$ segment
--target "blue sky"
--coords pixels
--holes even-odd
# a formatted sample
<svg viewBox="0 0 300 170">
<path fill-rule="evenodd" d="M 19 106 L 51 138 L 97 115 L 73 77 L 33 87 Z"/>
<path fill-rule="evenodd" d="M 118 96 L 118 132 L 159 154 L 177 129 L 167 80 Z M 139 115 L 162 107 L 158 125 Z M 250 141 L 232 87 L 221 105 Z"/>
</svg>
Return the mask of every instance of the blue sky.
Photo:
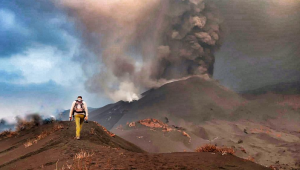
<svg viewBox="0 0 300 170">
<path fill-rule="evenodd" d="M 96 96 L 87 92 L 84 87 L 84 83 L 89 73 L 82 71 L 82 64 L 80 58 L 85 56 L 84 48 L 81 42 L 80 33 L 77 31 L 74 23 L 68 19 L 64 12 L 55 7 L 50 1 L 46 0 L 12 0 L 2 0 L 0 6 L 0 101 L 0 106 L 3 110 L 0 115 L 0 118 L 5 118 L 12 122 L 16 115 L 24 115 L 28 113 L 37 112 L 43 115 L 50 115 L 55 113 L 60 110 L 69 109 L 73 100 L 79 95 L 82 95 L 84 99 L 90 107 L 99 107 L 110 102 L 104 99 L 100 99 Z"/>
</svg>

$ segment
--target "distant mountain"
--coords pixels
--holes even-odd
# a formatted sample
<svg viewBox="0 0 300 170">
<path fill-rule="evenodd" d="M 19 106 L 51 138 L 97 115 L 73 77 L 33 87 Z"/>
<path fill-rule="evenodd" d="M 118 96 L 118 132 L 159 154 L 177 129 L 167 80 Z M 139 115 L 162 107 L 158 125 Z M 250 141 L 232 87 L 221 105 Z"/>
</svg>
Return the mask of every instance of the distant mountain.
<svg viewBox="0 0 300 170">
<path fill-rule="evenodd" d="M 300 94 L 300 81 L 295 81 L 297 82 L 290 82 L 286 83 L 286 82 L 270 85 L 269 85 L 259 88 L 251 90 L 247 90 L 238 92 L 240 94 L 252 94 L 256 95 L 265 94 L 269 92 L 270 92 L 278 94 Z"/>
</svg>

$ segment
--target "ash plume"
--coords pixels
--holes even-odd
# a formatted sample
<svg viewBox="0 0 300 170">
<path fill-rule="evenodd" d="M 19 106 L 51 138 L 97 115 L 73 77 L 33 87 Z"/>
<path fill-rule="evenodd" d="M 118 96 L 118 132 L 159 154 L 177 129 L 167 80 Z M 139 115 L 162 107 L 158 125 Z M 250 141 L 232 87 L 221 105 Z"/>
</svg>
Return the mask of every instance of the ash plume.
<svg viewBox="0 0 300 170">
<path fill-rule="evenodd" d="M 93 77 L 90 77 L 86 84 L 87 89 L 91 92 L 95 92 L 109 96 L 113 101 L 124 100 L 130 101 L 138 99 L 141 92 L 149 88 L 157 87 L 169 81 L 193 75 L 201 75 L 209 78 L 213 74 L 214 56 L 214 52 L 221 46 L 222 32 L 221 26 L 222 22 L 215 6 L 208 1 L 202 0 L 91 0 L 77 0 L 79 1 L 68 0 L 56 1 L 56 3 L 67 11 L 70 17 L 75 18 L 79 27 L 83 30 L 85 41 L 85 45 L 97 55 L 99 60 L 103 65 Z M 97 42 L 94 42 L 96 36 Z"/>
</svg>

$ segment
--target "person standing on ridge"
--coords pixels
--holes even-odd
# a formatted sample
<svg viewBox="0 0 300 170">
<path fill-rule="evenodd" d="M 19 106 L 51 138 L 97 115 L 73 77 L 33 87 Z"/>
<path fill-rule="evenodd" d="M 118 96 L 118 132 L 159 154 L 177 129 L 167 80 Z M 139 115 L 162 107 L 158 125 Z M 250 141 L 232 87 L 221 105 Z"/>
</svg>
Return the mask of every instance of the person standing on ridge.
<svg viewBox="0 0 300 170">
<path fill-rule="evenodd" d="M 80 138 L 80 134 L 83 124 L 84 120 L 88 121 L 88 108 L 86 102 L 82 100 L 82 96 L 78 96 L 77 99 L 72 104 L 70 111 L 69 118 L 71 122 L 72 118 L 73 115 L 76 123 L 76 139 L 79 140 Z"/>
</svg>

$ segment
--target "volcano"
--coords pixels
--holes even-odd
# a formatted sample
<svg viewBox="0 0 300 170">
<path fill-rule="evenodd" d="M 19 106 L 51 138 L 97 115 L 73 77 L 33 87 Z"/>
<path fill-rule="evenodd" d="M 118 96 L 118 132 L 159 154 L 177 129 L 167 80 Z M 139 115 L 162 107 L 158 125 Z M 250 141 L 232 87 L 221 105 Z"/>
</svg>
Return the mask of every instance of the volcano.
<svg viewBox="0 0 300 170">
<path fill-rule="evenodd" d="M 159 88 L 150 90 L 142 94 L 143 96 L 139 101 L 129 102 L 120 101 L 114 104 L 111 104 L 99 109 L 94 110 L 90 115 L 91 119 L 95 120 L 104 126 L 109 129 L 116 127 L 121 124 L 125 124 L 128 122 L 135 121 L 147 118 L 163 119 L 168 118 L 172 118 L 171 120 L 178 124 L 181 120 L 190 121 L 194 123 L 198 123 L 217 118 L 230 119 L 230 113 L 244 103 L 247 101 L 234 92 L 220 85 L 212 79 L 208 80 L 198 77 L 192 77 L 186 80 L 181 80 L 166 84 Z"/>
<path fill-rule="evenodd" d="M 193 151 L 198 147 L 205 144 L 214 144 L 218 146 L 228 146 L 234 148 L 237 156 L 246 159 L 250 157 L 254 159 L 256 163 L 266 166 L 273 166 L 291 168 L 298 168 L 300 157 L 299 155 L 300 149 L 299 141 L 300 135 L 300 127 L 299 123 L 300 117 L 299 110 L 292 105 L 290 101 L 285 101 L 285 99 L 275 95 L 249 100 L 235 92 L 224 87 L 214 80 L 195 76 L 188 78 L 168 83 L 156 89 L 152 89 L 142 94 L 143 97 L 137 101 L 129 102 L 120 101 L 114 104 L 110 104 L 102 108 L 97 109 L 90 113 L 90 118 L 97 121 L 104 126 L 116 134 L 149 152 L 157 153 Z"/>
</svg>

